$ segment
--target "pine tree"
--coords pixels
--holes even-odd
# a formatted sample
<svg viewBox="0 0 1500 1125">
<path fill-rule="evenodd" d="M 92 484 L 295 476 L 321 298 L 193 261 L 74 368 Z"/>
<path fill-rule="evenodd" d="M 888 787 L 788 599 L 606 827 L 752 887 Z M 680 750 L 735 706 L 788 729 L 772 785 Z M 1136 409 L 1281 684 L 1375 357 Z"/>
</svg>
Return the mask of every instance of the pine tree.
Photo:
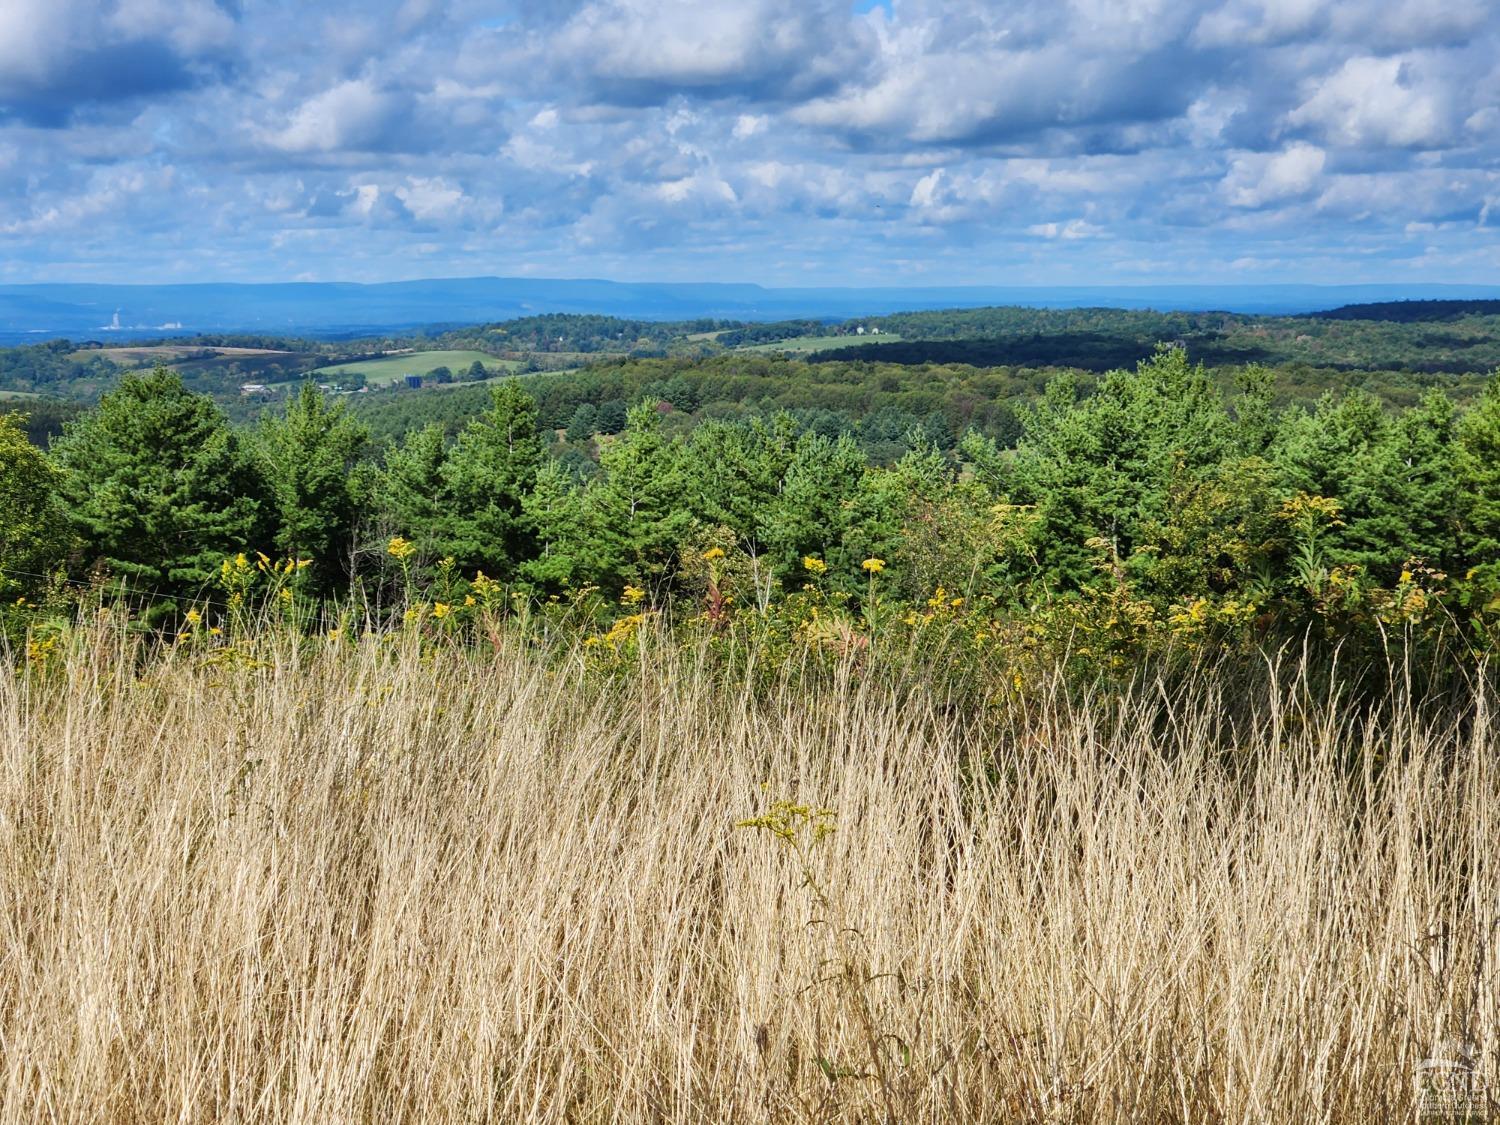
<svg viewBox="0 0 1500 1125">
<path fill-rule="evenodd" d="M 1023 414 L 1024 433 L 1006 475 L 1011 501 L 1036 505 L 1044 527 L 1040 564 L 1051 581 L 1065 586 L 1086 584 L 1096 577 L 1096 555 L 1089 540 L 1103 540 L 1118 576 L 1142 540 L 1144 526 L 1167 517 L 1174 488 L 1187 476 L 1203 473 L 1224 460 L 1234 447 L 1233 426 L 1223 403 L 1201 366 L 1190 366 L 1182 350 L 1163 348 L 1133 371 L 1113 371 L 1104 376 L 1094 396 L 1081 400 L 1071 379 L 1054 380 L 1041 403 Z"/>
<path fill-rule="evenodd" d="M 592 524 L 599 540 L 599 571 L 591 579 L 617 589 L 625 583 L 660 588 L 673 574 L 677 550 L 693 525 L 693 518 L 684 500 L 687 481 L 681 445 L 663 436 L 660 418 L 653 406 L 644 402 L 630 410 L 623 435 L 600 451 L 600 473 L 585 492 Z"/>
<path fill-rule="evenodd" d="M 312 560 L 315 585 L 326 593 L 347 576 L 356 525 L 369 494 L 369 475 L 360 461 L 368 443 L 368 431 L 347 416 L 342 404 L 330 407 L 316 387 L 308 382 L 288 403 L 284 415 L 266 417 L 259 429 L 259 444 L 277 515 L 276 549 L 285 556 Z"/>
<path fill-rule="evenodd" d="M 566 438 L 570 443 L 581 444 L 590 440 L 596 431 L 597 411 L 591 403 L 582 403 L 576 408 L 566 427 Z"/>
<path fill-rule="evenodd" d="M 62 495 L 71 523 L 84 544 L 86 556 L 143 593 L 190 595 L 198 593 L 229 554 L 268 543 L 271 526 L 266 485 L 255 459 L 229 425 L 222 411 L 208 397 L 187 392 L 176 373 L 159 367 L 149 375 L 129 375 L 89 413 L 70 425 L 54 449 L 56 462 L 64 471 Z"/>
<path fill-rule="evenodd" d="M 0 413 L 0 514 L 0 597 L 13 597 L 19 590 L 23 596 L 41 587 L 50 571 L 62 561 L 72 540 L 58 494 L 61 474 L 28 439 L 23 428 L 25 415 Z"/>
<path fill-rule="evenodd" d="M 1367 568 L 1378 581 L 1394 581 L 1408 559 L 1417 558 L 1440 567 L 1454 552 L 1453 510 L 1457 500 L 1455 472 L 1455 418 L 1451 402 L 1441 394 L 1429 395 L 1422 404 L 1393 419 L 1374 396 L 1356 390 L 1339 399 L 1325 394 L 1314 412 L 1288 414 L 1274 447 L 1275 463 L 1287 493 L 1304 492 L 1337 500 L 1340 505 L 1340 525 L 1329 530 L 1326 555 L 1330 564 L 1352 564 Z"/>
<path fill-rule="evenodd" d="M 430 560 L 439 558 L 440 517 L 449 504 L 443 471 L 447 450 L 443 427 L 438 423 L 430 423 L 422 429 L 409 432 L 401 445 L 389 453 L 376 483 L 376 497 L 385 533 L 400 535 L 416 544 L 419 557 Z"/>
<path fill-rule="evenodd" d="M 549 460 L 540 470 L 533 489 L 523 500 L 524 516 L 536 542 L 535 554 L 521 566 L 521 577 L 545 588 L 558 589 L 598 580 L 606 571 L 609 561 L 601 552 L 601 536 L 585 494 L 561 464 Z"/>
<path fill-rule="evenodd" d="M 1500 591 L 1500 370 L 1491 377 L 1479 402 L 1465 414 L 1458 427 L 1458 447 L 1455 457 L 1456 510 L 1458 515 L 1458 542 L 1463 576 L 1488 594 Z"/>
<path fill-rule="evenodd" d="M 512 380 L 493 389 L 491 407 L 464 427 L 442 466 L 444 508 L 439 514 L 438 552 L 453 557 L 462 572 L 484 571 L 492 577 L 513 577 L 521 564 L 535 553 L 535 544 L 523 513 L 523 499 L 533 488 L 545 455 L 537 426 L 537 403 Z"/>
<path fill-rule="evenodd" d="M 783 487 L 765 516 L 765 538 L 776 560 L 778 576 L 795 586 L 803 576 L 802 560 L 808 556 L 821 560 L 829 567 L 829 583 L 855 589 L 860 578 L 859 563 L 866 556 L 847 543 L 856 501 L 860 496 L 867 470 L 865 458 L 857 442 L 849 434 L 833 440 L 815 433 L 802 436 L 785 474 Z"/>
</svg>

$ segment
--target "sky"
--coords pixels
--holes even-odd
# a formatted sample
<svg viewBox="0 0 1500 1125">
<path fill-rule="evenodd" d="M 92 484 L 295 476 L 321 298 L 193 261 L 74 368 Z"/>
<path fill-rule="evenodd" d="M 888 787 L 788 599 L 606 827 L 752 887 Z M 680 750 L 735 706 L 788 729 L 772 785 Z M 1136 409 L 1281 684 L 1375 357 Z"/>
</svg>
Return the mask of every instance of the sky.
<svg viewBox="0 0 1500 1125">
<path fill-rule="evenodd" d="M 486 275 L 847 285 L 1500 282 L 1500 5 L 1488 0 L 514 0 L 4 0 L 0 5 L 0 282 L 381 280 Z"/>
</svg>

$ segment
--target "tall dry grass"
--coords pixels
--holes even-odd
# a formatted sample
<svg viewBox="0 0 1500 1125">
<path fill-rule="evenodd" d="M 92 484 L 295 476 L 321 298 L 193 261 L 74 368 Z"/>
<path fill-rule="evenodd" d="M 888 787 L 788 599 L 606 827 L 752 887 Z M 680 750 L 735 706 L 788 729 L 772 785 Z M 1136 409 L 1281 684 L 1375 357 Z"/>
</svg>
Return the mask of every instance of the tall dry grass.
<svg viewBox="0 0 1500 1125">
<path fill-rule="evenodd" d="M 1497 1018 L 1493 971 L 1500 835 L 1495 732 L 1482 694 L 1433 706 L 1394 702 L 1371 717 L 1297 686 L 1207 675 L 1183 692 L 1151 685 L 1095 696 L 1043 682 L 979 708 L 847 670 L 821 684 L 727 682 L 705 661 L 662 645 L 631 675 L 607 679 L 522 652 L 430 652 L 408 641 L 325 647 L 272 638 L 251 661 L 186 648 L 149 657 L 103 627 L 76 634 L 50 675 L 0 674 L 0 1091 L 5 1122 L 62 1121 L 1083 1121 L 1390 1122 L 1411 1116 L 1413 1065 L 1446 1033 L 1483 1038 Z M 836 810 L 838 832 L 808 848 L 811 888 L 785 841 L 733 825 L 783 796 Z"/>
</svg>

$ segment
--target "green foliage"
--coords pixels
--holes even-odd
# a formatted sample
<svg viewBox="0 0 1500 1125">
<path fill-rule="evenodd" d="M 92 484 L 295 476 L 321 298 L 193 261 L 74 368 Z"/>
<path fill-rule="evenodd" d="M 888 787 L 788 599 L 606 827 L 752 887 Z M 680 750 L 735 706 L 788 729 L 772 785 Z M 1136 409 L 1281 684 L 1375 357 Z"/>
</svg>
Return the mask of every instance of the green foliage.
<svg viewBox="0 0 1500 1125">
<path fill-rule="evenodd" d="M 1462 418 L 1458 430 L 1458 447 L 1453 458 L 1457 498 L 1458 543 L 1467 567 L 1466 580 L 1474 582 L 1487 600 L 1500 592 L 1500 370 L 1492 377 L 1480 402 Z"/>
<path fill-rule="evenodd" d="M 592 403 L 581 403 L 574 412 L 566 427 L 566 437 L 569 442 L 582 443 L 591 439 L 596 431 L 598 416 L 597 408 Z"/>
<path fill-rule="evenodd" d="M 1394 420 L 1372 396 L 1353 391 L 1339 400 L 1327 395 L 1313 412 L 1294 412 L 1284 424 L 1274 454 L 1286 491 L 1338 498 L 1342 507 L 1342 524 L 1331 537 L 1328 556 L 1333 564 L 1366 567 L 1385 580 L 1393 579 L 1413 557 L 1441 565 L 1451 558 L 1454 546 L 1451 516 L 1457 499 L 1454 466 L 1455 412 L 1449 399 L 1435 394 Z"/>
<path fill-rule="evenodd" d="M 493 576 L 511 576 L 531 554 L 532 544 L 523 515 L 523 499 L 534 487 L 543 458 L 535 401 L 511 379 L 493 389 L 490 408 L 462 431 L 442 466 L 444 509 L 439 513 L 440 555 L 454 558 L 462 571 L 482 570 Z"/>
<path fill-rule="evenodd" d="M 266 483 L 256 458 L 210 399 L 187 392 L 177 374 L 160 368 L 147 375 L 128 375 L 95 409 L 72 424 L 54 448 L 56 462 L 63 471 L 61 493 L 72 527 L 86 546 L 89 562 L 101 565 L 139 592 L 177 596 L 195 594 L 216 574 L 223 558 L 249 543 L 264 542 L 271 525 Z"/>
<path fill-rule="evenodd" d="M 664 437 L 660 416 L 652 405 L 644 403 L 630 409 L 625 432 L 600 452 L 600 475 L 587 486 L 586 501 L 589 527 L 600 569 L 592 581 L 616 590 L 626 584 L 656 588 L 670 580 L 678 546 L 692 526 L 692 513 L 682 502 L 688 479 L 687 465 L 681 445 Z"/>
<path fill-rule="evenodd" d="M 1160 524 L 1168 518 L 1174 488 L 1186 474 L 1197 474 L 1222 461 L 1232 448 L 1233 429 L 1224 405 L 1201 367 L 1192 367 L 1181 349 L 1164 349 L 1132 371 L 1114 371 L 1104 377 L 1095 395 L 1079 401 L 1074 385 L 1064 378 L 1053 383 L 1040 406 L 1023 414 L 1024 434 L 1008 471 L 1008 490 L 1011 501 L 1036 505 L 1042 521 L 1044 545 L 1041 562 L 1047 580 L 1067 590 L 1099 580 L 1089 540 L 1102 540 L 1109 553 L 1109 570 L 1117 577 L 1143 541 L 1146 524 Z"/>
<path fill-rule="evenodd" d="M 60 473 L 26 438 L 24 414 L 0 414 L 0 514 L 0 600 L 33 594 L 45 586 L 48 575 L 61 563 L 71 544 L 71 534 L 59 499 Z"/>
<path fill-rule="evenodd" d="M 428 558 L 440 558 L 440 519 L 450 503 L 443 471 L 447 453 L 444 431 L 436 423 L 408 434 L 403 444 L 389 453 L 376 484 L 377 505 L 387 525 L 382 531 L 402 534 L 414 540 L 421 555 Z"/>
<path fill-rule="evenodd" d="M 312 582 L 325 593 L 351 575 L 349 549 L 371 488 L 370 473 L 362 460 L 368 440 L 367 430 L 349 418 L 342 404 L 330 406 L 317 388 L 308 383 L 289 401 L 283 415 L 267 415 L 259 428 L 258 443 L 278 522 L 274 543 L 276 550 L 289 558 L 310 560 L 313 567 Z"/>
<path fill-rule="evenodd" d="M 1276 372 L 1252 366 L 1238 372 L 1233 389 L 1177 347 L 1095 380 L 1066 373 L 1049 379 L 1038 403 L 1014 412 L 1015 446 L 972 420 L 996 417 L 993 398 L 1034 391 L 1043 373 L 828 364 L 812 367 L 759 356 L 639 360 L 415 398 L 450 401 L 480 392 L 488 405 L 415 430 L 382 450 L 344 409 L 307 388 L 256 431 L 253 458 L 216 408 L 168 372 L 129 377 L 57 445 L 58 493 L 78 538 L 75 574 L 97 566 L 144 589 L 190 597 L 225 560 L 263 544 L 294 565 L 294 606 L 310 608 L 352 576 L 431 598 L 406 611 L 449 632 L 481 610 L 509 613 L 512 597 L 538 596 L 599 628 L 593 660 L 626 653 L 652 612 L 702 623 L 717 637 L 746 624 L 788 646 L 799 638 L 847 655 L 895 631 L 959 630 L 958 665 L 976 645 L 1003 644 L 1037 657 L 1058 647 L 1115 673 L 1152 646 L 1235 643 L 1281 630 L 1374 643 L 1458 628 L 1483 652 L 1500 618 L 1500 381 L 1468 411 L 1436 391 L 1397 409 L 1362 387 L 1283 409 Z M 559 416 L 572 440 L 554 440 Z"/>
</svg>

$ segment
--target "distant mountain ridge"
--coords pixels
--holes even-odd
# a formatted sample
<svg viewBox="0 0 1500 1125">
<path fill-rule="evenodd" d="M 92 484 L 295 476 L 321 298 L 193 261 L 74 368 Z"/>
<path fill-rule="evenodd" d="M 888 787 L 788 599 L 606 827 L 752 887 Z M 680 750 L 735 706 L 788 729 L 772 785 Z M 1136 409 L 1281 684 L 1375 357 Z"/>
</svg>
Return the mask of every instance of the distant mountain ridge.
<svg viewBox="0 0 1500 1125">
<path fill-rule="evenodd" d="M 1317 319 L 1385 321 L 1400 323 L 1425 322 L 1451 320 L 1466 316 L 1489 316 L 1500 315 L 1500 299 L 1407 299 L 1403 300 L 1349 305 L 1310 314 Z"/>
<path fill-rule="evenodd" d="M 1061 286 L 836 287 L 770 288 L 748 283 L 622 282 L 594 279 L 479 277 L 404 281 L 370 284 L 344 282 L 152 284 L 55 283 L 0 286 L 0 340 L 15 342 L 61 336 L 103 339 L 235 331 L 322 336 L 367 334 L 432 326 L 493 322 L 545 312 L 599 313 L 641 319 L 679 320 L 706 317 L 753 321 L 886 315 L 892 312 L 1011 305 L 1307 314 L 1341 305 L 1421 299 L 1460 301 L 1500 299 L 1500 286 L 1427 285 Z"/>
</svg>

